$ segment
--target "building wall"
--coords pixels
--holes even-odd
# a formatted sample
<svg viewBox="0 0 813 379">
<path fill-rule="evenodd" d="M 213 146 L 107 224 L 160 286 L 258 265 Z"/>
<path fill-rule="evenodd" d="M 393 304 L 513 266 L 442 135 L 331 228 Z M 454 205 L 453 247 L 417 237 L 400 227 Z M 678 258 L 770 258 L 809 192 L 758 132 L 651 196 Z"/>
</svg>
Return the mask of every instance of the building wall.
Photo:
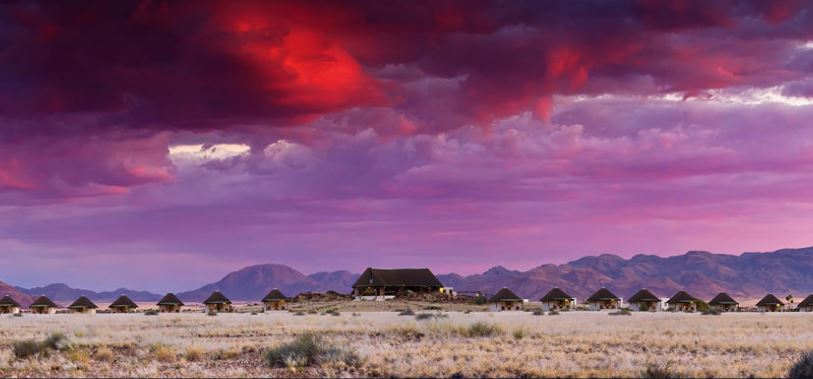
<svg viewBox="0 0 813 379">
<path fill-rule="evenodd" d="M 813 306 L 809 306 L 805 307 L 798 307 L 799 311 L 802 312 L 813 312 Z"/>
<path fill-rule="evenodd" d="M 758 311 L 761 312 L 779 312 L 783 311 L 782 307 L 780 306 L 758 306 Z"/>
<path fill-rule="evenodd" d="M 164 313 L 180 313 L 182 308 L 180 305 L 174 304 L 162 304 L 164 305 L 159 305 L 159 312 Z"/>
<path fill-rule="evenodd" d="M 542 302 L 542 310 L 546 312 L 553 310 L 567 310 L 572 309 L 575 304 L 575 301 L 553 301 L 551 302 Z"/>
<path fill-rule="evenodd" d="M 20 313 L 20 307 L 4 306 L 0 308 L 0 314 L 15 314 Z"/>
<path fill-rule="evenodd" d="M 668 309 L 672 311 L 687 312 L 693 312 L 697 310 L 697 304 L 695 303 L 679 303 L 675 304 L 670 304 L 668 305 Z"/>
<path fill-rule="evenodd" d="M 720 305 L 710 305 L 710 308 L 720 312 L 733 312 L 737 311 L 738 307 L 737 305 L 729 304 L 722 304 Z"/>
<path fill-rule="evenodd" d="M 621 308 L 621 302 L 616 300 L 617 301 L 589 302 L 589 309 L 594 311 L 605 310 L 610 310 L 617 309 Z"/>
<path fill-rule="evenodd" d="M 223 312 L 231 312 L 231 305 L 229 304 L 224 304 L 220 303 L 218 304 L 206 304 L 207 309 L 208 311 Z"/>
<path fill-rule="evenodd" d="M 270 301 L 264 303 L 265 309 L 266 311 L 287 310 L 288 307 L 287 302 L 283 301 Z"/>
<path fill-rule="evenodd" d="M 490 307 L 492 311 L 515 311 L 522 310 L 523 303 L 519 301 L 512 302 L 508 301 L 502 302 L 498 302 L 492 303 Z"/>
<path fill-rule="evenodd" d="M 57 313 L 55 308 L 43 307 L 33 307 L 35 308 L 31 308 L 31 313 L 36 314 L 53 314 Z"/>
<path fill-rule="evenodd" d="M 630 310 L 635 311 L 661 311 L 661 302 L 645 302 L 643 303 L 630 303 L 629 306 Z"/>
</svg>

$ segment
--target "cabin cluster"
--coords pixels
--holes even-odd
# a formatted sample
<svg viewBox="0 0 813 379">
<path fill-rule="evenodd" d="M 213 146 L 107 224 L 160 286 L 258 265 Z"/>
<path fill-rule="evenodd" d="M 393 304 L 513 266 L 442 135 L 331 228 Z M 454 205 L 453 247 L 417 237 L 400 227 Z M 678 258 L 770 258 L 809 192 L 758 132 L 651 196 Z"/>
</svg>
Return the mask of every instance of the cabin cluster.
<svg viewBox="0 0 813 379">
<path fill-rule="evenodd" d="M 547 312 L 583 309 L 597 311 L 627 309 L 631 311 L 654 312 L 661 311 L 694 312 L 708 309 L 720 312 L 732 312 L 741 310 L 739 303 L 726 293 L 720 293 L 706 303 L 684 291 L 679 291 L 668 298 L 661 298 L 644 288 L 631 295 L 626 302 L 607 288 L 600 288 L 587 298 L 584 304 L 578 304 L 577 299 L 558 287 L 554 287 L 538 300 L 541 310 Z M 415 295 L 446 298 L 457 297 L 455 290 L 444 286 L 429 269 L 381 269 L 368 267 L 352 286 L 352 299 L 359 300 L 383 301 L 399 297 Z M 349 297 L 329 290 L 326 294 L 305 292 L 293 299 L 286 296 L 275 287 L 261 301 L 263 311 L 285 311 L 291 301 L 317 299 L 317 300 L 346 298 Z M 530 301 L 519 296 L 509 288 L 502 288 L 487 300 L 479 291 L 475 296 L 490 304 L 490 309 L 494 311 L 522 311 Z M 208 313 L 234 312 L 232 301 L 219 291 L 215 291 L 202 302 Z M 756 310 L 763 312 L 778 312 L 792 309 L 773 294 L 768 294 L 756 304 Z M 185 305 L 174 293 L 167 293 L 156 305 L 160 313 L 181 313 Z M 61 307 L 45 296 L 40 296 L 29 305 L 29 312 L 36 314 L 53 314 Z M 107 313 L 129 313 L 138 311 L 138 305 L 123 294 L 108 306 Z M 81 296 L 66 308 L 70 313 L 93 314 L 97 312 L 98 306 L 85 296 Z M 7 294 L 0 301 L 0 314 L 20 313 L 23 307 Z M 804 312 L 813 312 L 813 295 L 810 295 L 797 305 L 796 310 Z"/>
<path fill-rule="evenodd" d="M 214 291 L 203 303 L 207 312 L 233 312 L 232 302 L 219 291 Z M 263 309 L 267 311 L 286 310 L 289 299 L 279 289 L 274 288 L 262 299 Z M 36 298 L 28 307 L 30 314 L 54 314 L 63 307 L 54 302 L 46 296 L 42 295 Z M 95 303 L 85 296 L 80 296 L 66 308 L 68 313 L 81 314 L 96 314 L 99 308 Z M 160 313 L 180 313 L 185 305 L 174 293 L 167 293 L 156 305 Z M 132 313 L 138 311 L 139 306 L 126 295 L 122 295 L 108 306 L 108 313 Z M 17 314 L 22 312 L 22 308 L 19 302 L 14 299 L 9 295 L 5 295 L 0 301 L 0 314 Z"/>
</svg>

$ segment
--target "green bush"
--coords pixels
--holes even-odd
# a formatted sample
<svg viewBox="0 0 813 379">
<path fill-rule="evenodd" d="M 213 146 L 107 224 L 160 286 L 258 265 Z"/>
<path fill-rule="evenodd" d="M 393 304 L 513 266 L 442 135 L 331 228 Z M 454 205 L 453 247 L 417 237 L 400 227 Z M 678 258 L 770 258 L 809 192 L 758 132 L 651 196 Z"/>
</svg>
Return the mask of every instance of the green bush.
<svg viewBox="0 0 813 379">
<path fill-rule="evenodd" d="M 473 302 L 476 305 L 482 305 L 486 304 L 487 301 L 484 296 L 477 295 L 479 296 L 475 296 Z"/>
<path fill-rule="evenodd" d="M 273 367 L 316 367 L 327 363 L 342 362 L 346 365 L 353 367 L 360 367 L 361 361 L 357 354 L 351 351 L 344 350 L 331 345 L 320 336 L 308 333 L 300 336 L 290 342 L 271 349 L 266 352 L 265 356 L 267 364 Z"/>
<path fill-rule="evenodd" d="M 157 310 L 151 309 L 144 312 L 146 313 L 143 313 L 147 316 L 157 316 L 159 315 L 159 311 Z"/>
<path fill-rule="evenodd" d="M 481 321 L 473 324 L 467 329 L 467 335 L 470 337 L 492 337 L 501 334 L 501 331 L 497 325 Z"/>
<path fill-rule="evenodd" d="M 803 379 L 813 378 L 813 352 L 809 352 L 802 355 L 797 361 L 789 370 L 786 378 L 793 379 Z"/>
<path fill-rule="evenodd" d="M 55 332 L 46 338 L 42 343 L 43 347 L 55 350 L 64 350 L 68 348 L 70 344 L 67 338 L 64 334 L 59 332 Z"/>
<path fill-rule="evenodd" d="M 13 352 L 15 356 L 19 359 L 25 359 L 29 358 L 38 354 L 43 354 L 48 353 L 44 347 L 40 342 L 33 340 L 23 340 L 21 341 L 17 341 L 13 343 Z"/>
</svg>

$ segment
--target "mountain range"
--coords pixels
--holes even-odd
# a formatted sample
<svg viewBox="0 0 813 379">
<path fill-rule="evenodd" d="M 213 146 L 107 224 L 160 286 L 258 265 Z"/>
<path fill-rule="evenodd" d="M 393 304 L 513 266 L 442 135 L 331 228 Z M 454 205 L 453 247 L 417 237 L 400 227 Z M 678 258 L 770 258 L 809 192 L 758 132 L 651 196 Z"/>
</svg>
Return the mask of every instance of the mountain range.
<svg viewBox="0 0 813 379">
<path fill-rule="evenodd" d="M 792 293 L 800 296 L 813 292 L 813 247 L 795 249 L 784 249 L 768 253 L 744 253 L 740 255 L 715 254 L 710 252 L 692 251 L 682 255 L 667 257 L 651 255 L 637 255 L 629 259 L 609 254 L 585 257 L 565 264 L 545 264 L 527 271 L 510 270 L 498 265 L 480 274 L 464 276 L 452 273 L 437 275 L 441 282 L 460 291 L 480 291 L 492 294 L 506 285 L 519 295 L 531 299 L 538 299 L 552 287 L 560 287 L 579 299 L 584 299 L 599 287 L 606 287 L 625 299 L 640 288 L 648 288 L 658 296 L 667 297 L 682 289 L 698 297 L 707 299 L 719 292 L 726 292 L 735 297 L 750 299 L 773 293 L 780 297 Z M 272 288 L 278 288 L 290 296 L 306 291 L 327 291 L 348 292 L 358 275 L 347 271 L 323 272 L 307 275 L 285 265 L 265 264 L 246 267 L 228 274 L 220 280 L 191 291 L 177 293 L 182 300 L 193 302 L 204 300 L 213 290 L 219 290 L 234 300 L 258 301 Z M 123 293 L 137 301 L 157 301 L 162 295 L 125 289 L 103 292 L 71 288 L 63 283 L 28 289 L 8 286 L 0 281 L 0 293 L 9 293 L 25 305 L 32 297 L 44 294 L 57 301 L 71 301 L 82 294 L 95 301 L 108 302 Z"/>
</svg>

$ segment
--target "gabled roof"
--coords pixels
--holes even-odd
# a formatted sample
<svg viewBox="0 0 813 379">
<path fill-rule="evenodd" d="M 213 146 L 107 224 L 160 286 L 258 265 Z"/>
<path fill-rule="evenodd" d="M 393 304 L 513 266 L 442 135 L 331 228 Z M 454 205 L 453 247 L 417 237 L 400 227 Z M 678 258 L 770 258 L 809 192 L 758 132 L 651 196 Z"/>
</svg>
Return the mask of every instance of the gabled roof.
<svg viewBox="0 0 813 379">
<path fill-rule="evenodd" d="M 673 295 L 667 302 L 667 304 L 689 303 L 698 302 L 698 300 L 684 291 L 679 291 Z"/>
<path fill-rule="evenodd" d="M 610 300 L 621 300 L 616 295 L 606 288 L 602 287 L 591 296 L 587 300 L 587 302 L 594 302 Z"/>
<path fill-rule="evenodd" d="M 633 295 L 627 300 L 629 303 L 650 302 L 660 302 L 659 298 L 647 289 L 641 289 Z"/>
<path fill-rule="evenodd" d="M 0 298 L 0 306 L 8 306 L 20 308 L 20 304 L 9 295 L 5 295 L 1 300 Z"/>
<path fill-rule="evenodd" d="M 232 302 L 227 298 L 219 291 L 216 291 L 211 295 L 202 303 L 205 304 L 231 304 Z"/>
<path fill-rule="evenodd" d="M 546 302 L 560 300 L 570 300 L 573 298 L 558 287 L 555 287 L 540 299 L 541 302 Z"/>
<path fill-rule="evenodd" d="M 262 300 L 262 302 L 268 302 L 277 301 L 288 300 L 288 298 L 280 291 L 276 288 L 273 288 Z"/>
<path fill-rule="evenodd" d="M 518 296 L 509 289 L 504 287 L 491 297 L 490 302 L 509 301 L 523 301 L 523 299 Z"/>
<path fill-rule="evenodd" d="M 96 304 L 95 304 L 85 296 L 81 296 L 69 306 L 67 307 L 70 309 L 79 309 L 83 308 L 90 309 L 96 309 L 98 308 Z"/>
<path fill-rule="evenodd" d="M 121 308 L 125 307 L 134 308 L 138 308 L 138 306 L 128 297 L 124 295 L 122 295 L 112 303 L 109 307 L 110 308 Z"/>
<path fill-rule="evenodd" d="M 182 306 L 185 304 L 173 293 L 168 293 L 156 304 L 159 305 L 177 305 Z"/>
<path fill-rule="evenodd" d="M 759 306 L 778 305 L 784 305 L 784 303 L 777 298 L 777 297 L 772 294 L 768 294 L 761 300 L 755 305 Z"/>
<path fill-rule="evenodd" d="M 47 297 L 43 295 L 43 296 L 38 297 L 28 308 L 41 307 L 58 308 L 58 306 L 52 301 Z"/>
<path fill-rule="evenodd" d="M 428 268 L 416 269 L 379 269 L 368 267 L 360 276 L 352 287 L 386 286 L 397 287 L 443 287 L 443 285 Z"/>
<path fill-rule="evenodd" d="M 710 300 L 708 304 L 711 305 L 736 305 L 740 304 L 726 293 L 722 292 L 717 295 L 711 300 Z"/>
<path fill-rule="evenodd" d="M 808 296 L 803 300 L 803 301 L 798 304 L 798 307 L 813 307 L 813 294 Z"/>
</svg>

